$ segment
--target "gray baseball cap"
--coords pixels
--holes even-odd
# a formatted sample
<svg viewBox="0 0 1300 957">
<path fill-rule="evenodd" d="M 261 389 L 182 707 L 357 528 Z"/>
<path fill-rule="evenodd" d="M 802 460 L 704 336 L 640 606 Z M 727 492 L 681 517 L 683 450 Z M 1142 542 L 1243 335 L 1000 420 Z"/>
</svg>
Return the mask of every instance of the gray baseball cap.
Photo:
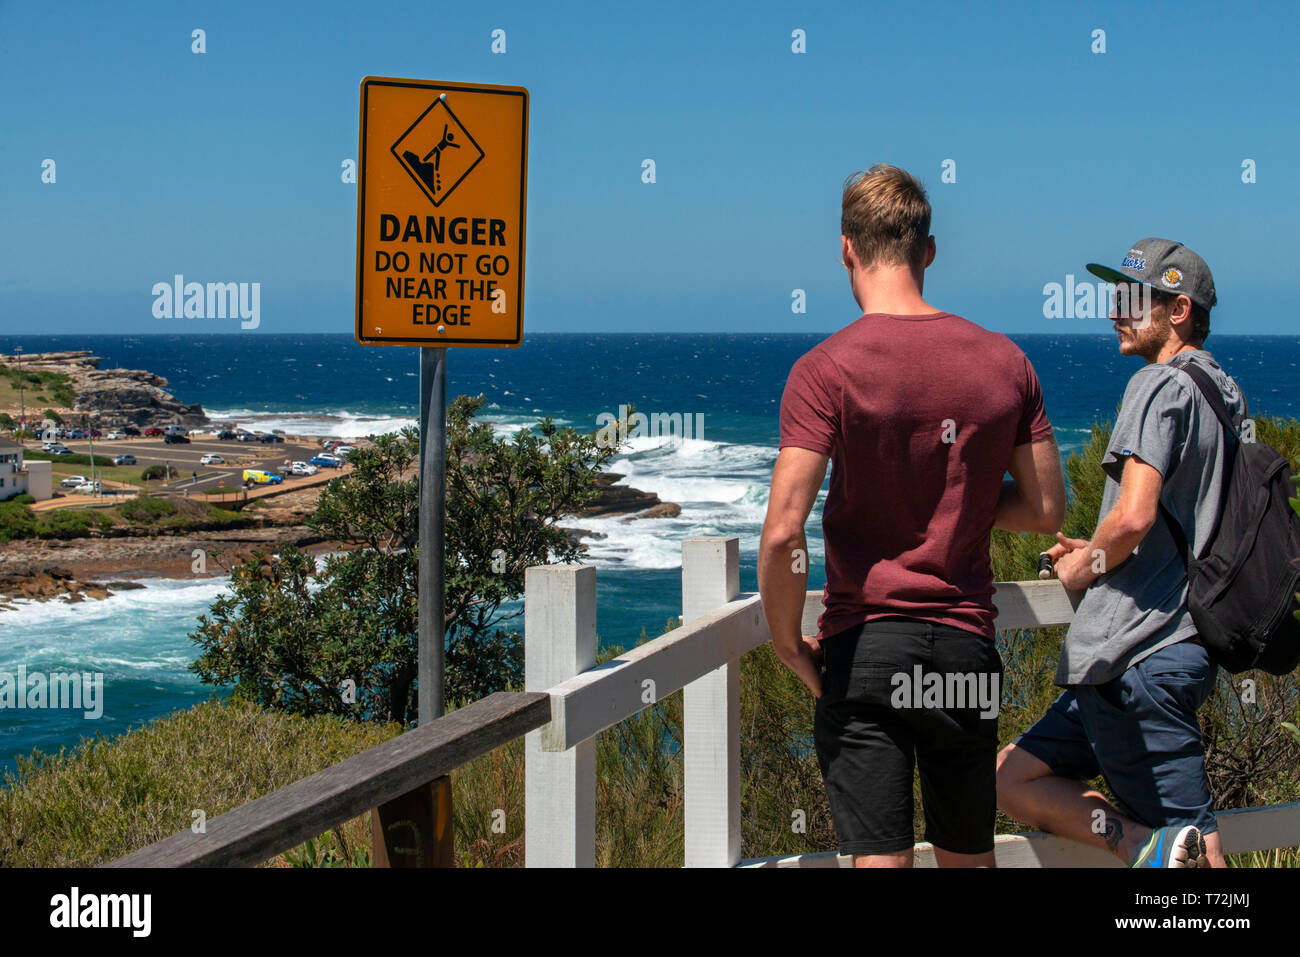
<svg viewBox="0 0 1300 957">
<path fill-rule="evenodd" d="M 1187 295 L 1196 304 L 1208 310 L 1216 304 L 1217 297 L 1211 271 L 1203 259 L 1183 244 L 1161 238 L 1148 238 L 1137 241 L 1127 252 L 1118 270 L 1095 263 L 1087 264 L 1087 270 L 1108 282 L 1117 283 L 1138 282 L 1162 291 Z"/>
</svg>

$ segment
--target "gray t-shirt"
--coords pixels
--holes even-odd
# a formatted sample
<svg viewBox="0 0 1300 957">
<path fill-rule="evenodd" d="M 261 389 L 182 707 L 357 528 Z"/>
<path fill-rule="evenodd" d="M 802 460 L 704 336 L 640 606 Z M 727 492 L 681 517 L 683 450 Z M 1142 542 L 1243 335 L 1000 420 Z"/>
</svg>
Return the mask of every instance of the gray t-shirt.
<svg viewBox="0 0 1300 957">
<path fill-rule="evenodd" d="M 1163 479 L 1161 501 L 1177 520 L 1197 555 L 1204 549 L 1219 519 L 1225 452 L 1229 451 L 1220 421 L 1188 374 L 1167 363 L 1152 363 L 1137 371 L 1128 384 L 1102 465 L 1107 477 L 1098 519 L 1099 525 L 1119 499 L 1121 473 L 1130 453 L 1160 472 Z M 1152 653 L 1198 633 L 1187 606 L 1188 579 L 1185 563 L 1163 513 L 1158 512 L 1154 524 L 1129 558 L 1096 579 L 1079 602 L 1064 642 L 1055 679 L 1057 686 L 1105 683 Z M 1179 352 L 1177 363 L 1195 362 L 1216 382 L 1235 421 L 1244 413 L 1244 400 L 1238 387 L 1205 349 Z"/>
</svg>

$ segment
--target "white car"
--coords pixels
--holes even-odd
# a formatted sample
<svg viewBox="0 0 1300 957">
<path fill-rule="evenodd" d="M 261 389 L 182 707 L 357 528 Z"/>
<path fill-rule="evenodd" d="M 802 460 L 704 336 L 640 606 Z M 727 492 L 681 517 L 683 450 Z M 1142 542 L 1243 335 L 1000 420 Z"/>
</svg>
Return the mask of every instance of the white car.
<svg viewBox="0 0 1300 957">
<path fill-rule="evenodd" d="M 334 455 L 341 457 L 345 457 L 351 453 L 357 451 L 356 447 L 347 444 L 337 446 L 332 450 Z"/>
<path fill-rule="evenodd" d="M 81 475 L 71 475 L 66 477 L 60 482 L 60 486 L 64 488 L 75 489 L 89 481 L 88 477 Z"/>
<path fill-rule="evenodd" d="M 292 475 L 308 476 L 316 474 L 319 468 L 309 463 L 300 461 L 294 461 L 291 466 L 290 471 Z"/>
<path fill-rule="evenodd" d="M 99 494 L 100 490 L 100 482 L 85 482 L 74 489 L 74 494 L 91 495 Z"/>
<path fill-rule="evenodd" d="M 109 433 L 106 437 L 109 440 L 124 440 L 128 438 L 127 434 L 122 431 L 118 430 Z"/>
<path fill-rule="evenodd" d="M 222 465 L 226 464 L 226 460 L 221 455 L 213 453 L 202 455 L 200 460 L 200 464 L 205 465 Z"/>
</svg>

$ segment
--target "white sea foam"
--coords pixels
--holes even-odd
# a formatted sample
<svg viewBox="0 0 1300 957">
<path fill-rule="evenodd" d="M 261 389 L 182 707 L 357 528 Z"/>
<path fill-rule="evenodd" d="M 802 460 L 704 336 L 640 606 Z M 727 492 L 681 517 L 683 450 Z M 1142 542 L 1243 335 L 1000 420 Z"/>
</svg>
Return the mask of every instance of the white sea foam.
<svg viewBox="0 0 1300 957">
<path fill-rule="evenodd" d="M 117 592 L 102 600 L 86 600 L 73 604 L 58 600 L 43 602 L 19 600 L 12 611 L 0 611 L 0 669 L 25 664 L 30 668 L 69 666 L 109 672 L 162 671 L 189 680 L 183 666 L 198 656 L 198 648 L 185 637 L 197 627 L 197 616 L 207 611 L 212 601 L 227 588 L 227 578 L 190 579 L 141 579 L 144 588 Z"/>
<path fill-rule="evenodd" d="M 582 541 L 588 547 L 587 560 L 598 566 L 664 569 L 680 567 L 682 540 L 695 536 L 736 535 L 743 553 L 756 552 L 768 501 L 771 470 L 778 452 L 772 447 L 718 442 L 709 440 L 635 437 L 622 447 L 623 454 L 610 463 L 609 470 L 624 475 L 617 484 L 656 494 L 661 500 L 681 505 L 681 513 L 675 518 L 633 519 L 623 515 L 566 519 L 565 525 L 606 535 L 602 538 L 583 537 Z M 817 522 L 810 522 L 807 533 L 810 556 L 816 562 L 824 553 Z M 819 492 L 818 509 L 825 496 Z"/>
<path fill-rule="evenodd" d="M 399 431 L 405 427 L 418 426 L 418 418 L 412 417 L 355 414 L 346 410 L 332 411 L 275 411 L 271 412 L 242 409 L 211 410 L 206 413 L 212 421 L 221 423 L 230 422 L 237 427 L 263 431 L 281 430 L 290 435 L 328 436 L 346 439 L 353 439 Z"/>
<path fill-rule="evenodd" d="M 344 410 L 328 411 L 262 411 L 237 408 L 233 409 L 208 410 L 209 419 L 219 423 L 233 423 L 236 427 L 262 431 L 280 430 L 290 435 L 352 439 L 397 432 L 406 427 L 418 427 L 418 419 L 414 417 L 365 415 Z M 524 426 L 535 427 L 541 416 L 510 413 L 478 417 L 482 420 L 490 422 L 498 435 L 512 435 Z M 553 421 L 560 426 L 569 424 L 569 420 L 555 416 Z"/>
</svg>

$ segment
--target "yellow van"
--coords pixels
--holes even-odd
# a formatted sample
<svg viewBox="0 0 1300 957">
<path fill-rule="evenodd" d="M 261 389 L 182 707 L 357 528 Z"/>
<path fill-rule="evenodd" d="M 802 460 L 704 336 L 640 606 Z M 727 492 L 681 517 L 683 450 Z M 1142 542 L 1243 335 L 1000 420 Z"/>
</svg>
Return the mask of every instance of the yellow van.
<svg viewBox="0 0 1300 957">
<path fill-rule="evenodd" d="M 255 484 L 280 484 L 283 480 L 280 475 L 261 470 L 249 469 L 243 470 L 243 481 L 247 483 L 251 482 Z"/>
</svg>

